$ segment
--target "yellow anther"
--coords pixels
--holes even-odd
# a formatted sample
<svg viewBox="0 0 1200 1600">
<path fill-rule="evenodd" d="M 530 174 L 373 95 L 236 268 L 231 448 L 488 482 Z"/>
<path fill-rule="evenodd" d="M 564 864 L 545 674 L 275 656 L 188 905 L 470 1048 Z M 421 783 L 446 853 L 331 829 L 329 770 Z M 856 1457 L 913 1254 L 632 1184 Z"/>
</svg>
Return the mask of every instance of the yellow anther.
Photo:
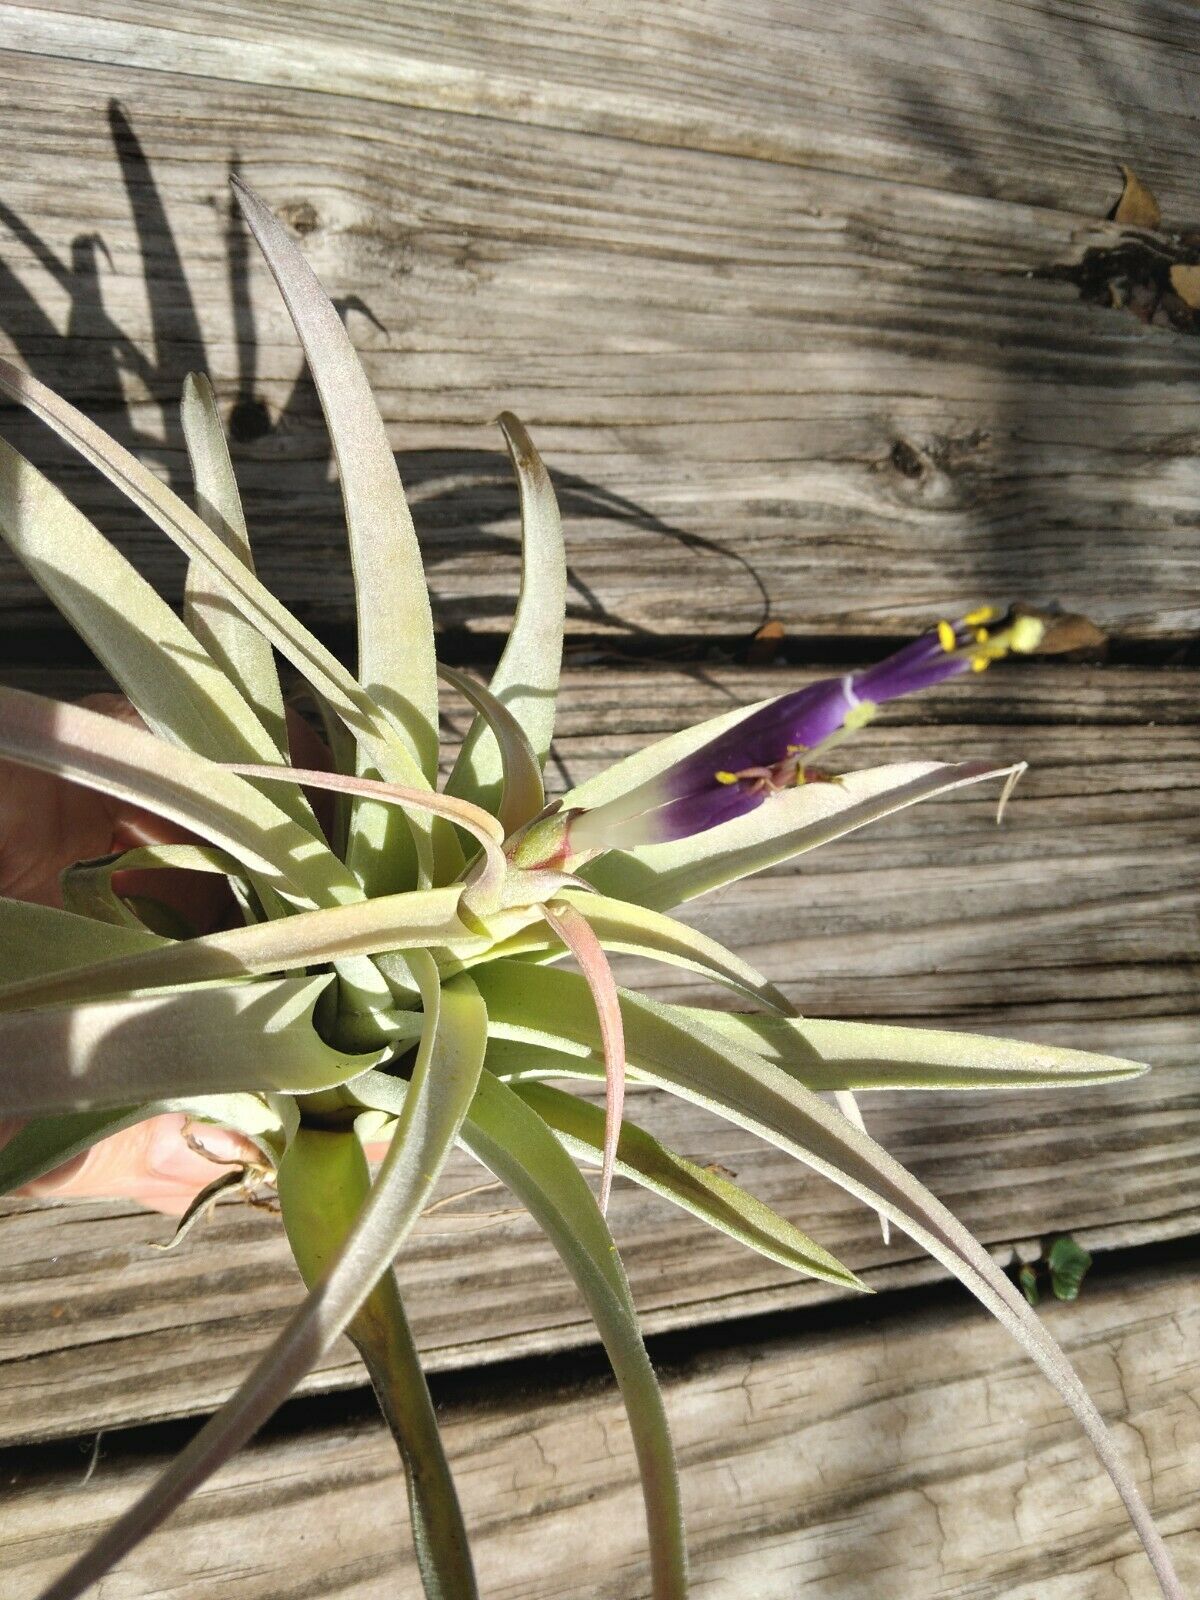
<svg viewBox="0 0 1200 1600">
<path fill-rule="evenodd" d="M 986 623 L 994 620 L 996 613 L 996 608 L 990 605 L 983 605 L 966 614 L 963 619 L 964 623 L 970 626 Z"/>
<path fill-rule="evenodd" d="M 1008 631 L 1008 647 L 1018 653 L 1029 653 L 1037 650 L 1045 634 L 1045 624 L 1039 619 L 1031 616 L 1023 615 L 1017 617 Z"/>
<path fill-rule="evenodd" d="M 986 643 L 989 638 L 989 630 L 985 627 L 977 627 L 974 632 L 975 641 L 980 644 Z"/>
<path fill-rule="evenodd" d="M 804 752 L 808 747 L 802 744 L 793 744 L 789 743 L 786 747 L 787 754 L 799 754 Z"/>
<path fill-rule="evenodd" d="M 977 654 L 972 658 L 971 665 L 972 670 L 977 673 L 985 671 L 990 664 L 991 658 L 985 654 Z"/>
<path fill-rule="evenodd" d="M 954 628 L 948 621 L 942 620 L 937 625 L 937 633 L 939 641 L 944 651 L 952 654 L 957 647 L 957 639 Z"/>
<path fill-rule="evenodd" d="M 738 781 L 736 774 L 728 771 L 718 771 L 714 774 L 716 782 L 726 785 L 731 785 Z"/>
</svg>

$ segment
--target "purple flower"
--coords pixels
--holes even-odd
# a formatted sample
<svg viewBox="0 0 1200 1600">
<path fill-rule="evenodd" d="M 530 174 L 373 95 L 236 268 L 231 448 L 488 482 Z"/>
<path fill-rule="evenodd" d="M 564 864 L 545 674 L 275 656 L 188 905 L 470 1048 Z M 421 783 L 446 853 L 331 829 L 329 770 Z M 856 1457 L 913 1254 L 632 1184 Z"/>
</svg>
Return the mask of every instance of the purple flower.
<svg viewBox="0 0 1200 1600">
<path fill-rule="evenodd" d="M 754 809 L 780 789 L 818 777 L 814 763 L 851 732 L 868 722 L 880 703 L 937 685 L 963 672 L 979 671 L 1009 652 L 1035 650 L 1045 629 L 1035 618 L 1018 616 L 995 629 L 993 609 L 985 606 L 953 624 L 946 621 L 884 660 L 859 672 L 823 680 L 762 706 L 669 768 L 628 793 L 595 809 L 556 819 L 564 857 L 679 839 L 710 829 Z"/>
</svg>

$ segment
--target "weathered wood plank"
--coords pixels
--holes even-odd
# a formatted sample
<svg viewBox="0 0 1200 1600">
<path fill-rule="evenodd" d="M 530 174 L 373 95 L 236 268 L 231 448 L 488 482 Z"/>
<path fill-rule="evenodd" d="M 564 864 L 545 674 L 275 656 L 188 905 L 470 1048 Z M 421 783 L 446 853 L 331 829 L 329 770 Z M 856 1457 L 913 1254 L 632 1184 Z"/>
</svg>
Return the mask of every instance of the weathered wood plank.
<svg viewBox="0 0 1200 1600">
<path fill-rule="evenodd" d="M 1112 181 L 1111 161 L 1125 151 L 1171 204 L 1192 204 L 1194 99 L 1200 72 L 1188 17 L 1166 0 L 1136 5 L 995 2 L 983 11 L 958 1 L 856 0 L 835 10 L 781 0 L 748 6 L 736 0 L 665 6 L 637 15 L 615 0 L 571 12 L 557 0 L 529 0 L 496 11 L 478 0 L 349 1 L 333 11 L 314 0 L 298 0 L 283 17 L 272 5 L 202 0 L 182 11 L 163 0 L 114 3 L 84 12 L 73 0 L 44 0 L 35 8 L 0 6 L 8 47 L 44 56 L 270 88 L 350 96 L 414 110 L 440 111 L 830 170 L 1068 209 L 1103 210 Z"/>
<path fill-rule="evenodd" d="M 830 1599 L 883 1600 L 902 1593 L 946 1600 L 1002 1595 L 1011 1600 L 1148 1600 L 1157 1590 L 1114 1494 L 1056 1398 L 997 1327 L 979 1315 L 943 1305 L 922 1312 L 694 1355 L 670 1370 L 665 1394 L 680 1455 L 696 1595 L 711 1600 L 791 1600 L 801 1589 Z M 253 1591 L 293 1600 L 313 1594 L 359 1600 L 416 1591 L 392 1444 L 357 1404 L 351 1420 L 278 1426 L 241 1454 L 109 1581 L 126 1600 L 200 1588 L 213 1600 Z M 498 1600 L 648 1594 L 642 1518 L 627 1430 L 612 1389 L 595 1382 L 562 1395 L 524 1385 L 519 1401 L 449 1404 L 441 1418 L 471 1531 L 482 1591 Z M 1089 1284 L 1077 1305 L 1045 1309 L 1144 1485 L 1188 1591 L 1200 1583 L 1194 1464 L 1200 1452 L 1200 1300 L 1194 1271 Z M 84 1454 L 12 1452 L 0 1459 L 9 1488 L 0 1515 L 12 1600 L 26 1600 L 141 1489 L 166 1458 L 137 1436 L 102 1442 L 96 1471 L 81 1485 Z"/>
<path fill-rule="evenodd" d="M 617 636 L 748 632 L 771 611 L 802 634 L 894 632 L 983 593 L 1061 600 L 1130 637 L 1182 637 L 1200 616 L 1195 533 L 1197 404 L 1193 342 L 1079 303 L 1072 288 L 1028 275 L 1119 233 L 1094 221 L 1111 198 L 1097 176 L 1086 198 L 1067 156 L 1105 165 L 1158 127 L 1160 95 L 1137 73 L 1108 134 L 1092 128 L 1113 31 L 1094 26 L 1089 82 L 1069 80 L 1064 102 L 1081 117 L 1048 169 L 1037 164 L 1051 132 L 1021 147 L 1029 106 L 988 95 L 979 159 L 957 146 L 954 119 L 998 59 L 983 29 L 955 47 L 966 75 L 928 84 L 917 125 L 953 165 L 978 164 L 981 194 L 897 182 L 894 171 L 792 166 L 629 138 L 535 126 L 368 99 L 336 49 L 321 55 L 324 91 L 159 73 L 8 50 L 0 68 L 11 139 L 26 155 L 0 193 L 0 343 L 148 453 L 177 483 L 185 471 L 173 406 L 185 370 L 207 365 L 232 423 L 264 574 L 307 619 L 330 628 L 348 624 L 350 591 L 324 437 L 275 291 L 225 217 L 224 181 L 232 155 L 296 227 L 333 294 L 360 297 L 371 316 L 349 313 L 414 499 L 441 624 L 492 633 L 506 622 L 515 580 L 515 500 L 489 419 L 504 404 L 524 414 L 557 477 L 568 519 L 574 629 Z M 833 49 L 860 87 L 823 70 L 819 116 L 862 124 L 879 26 L 846 20 L 832 36 L 806 7 L 793 48 L 809 58 Z M 62 481 L 174 593 L 181 569 L 162 540 L 70 463 Z M 85 55 L 89 19 L 12 9 L 9 43 L 54 52 L 65 27 Z M 6 567 L 1 608 L 11 630 L 47 620 L 26 580 Z M 105 108 L 111 96 L 128 98 L 145 160 L 121 131 L 127 195 Z M 683 81 L 706 36 L 678 23 L 679 50 L 646 44 Z M 992 153 L 1007 140 L 1033 179 L 998 178 L 1004 200 L 986 198 Z M 578 40 L 584 72 L 601 81 L 613 47 L 597 31 Z M 144 30 L 182 66 L 205 50 L 165 25 Z M 767 95 L 787 79 L 786 54 L 761 68 Z M 736 115 L 750 120 L 760 108 L 748 77 Z M 1194 57 L 1181 53 L 1173 82 L 1185 93 Z M 391 7 L 386 30 L 425 14 Z M 717 105 L 721 82 L 693 91 Z M 454 30 L 451 13 L 428 49 Z"/>
<path fill-rule="evenodd" d="M 872 1130 L 999 1251 L 1062 1230 L 1106 1246 L 1196 1232 L 1200 1145 L 1195 1067 L 1196 856 L 1196 673 L 1021 664 L 894 708 L 854 746 L 854 764 L 915 754 L 1029 756 L 1035 761 L 999 832 L 982 794 L 913 811 L 696 909 L 708 928 L 770 969 L 806 1009 L 1018 1033 L 1152 1060 L 1156 1072 L 1126 1087 L 1065 1095 L 867 1098 Z M 13 1208 L 0 1221 L 0 1439 L 35 1437 L 208 1408 L 222 1398 L 298 1293 L 275 1223 L 243 1207 L 228 1206 L 178 1253 L 164 1258 L 147 1246 L 167 1225 L 124 1206 Z M 449 1367 L 587 1341 L 589 1328 L 574 1294 L 528 1222 L 512 1215 L 463 1223 L 440 1213 L 423 1224 L 403 1264 L 417 1332 L 432 1366 Z M 655 1202 L 621 1189 L 613 1219 L 648 1326 L 661 1329 L 815 1301 L 826 1291 L 793 1280 Z M 799 686 L 811 673 L 713 668 L 569 671 L 564 687 L 557 770 L 575 780 L 648 740 L 739 701 Z M 885 1252 L 872 1217 L 781 1159 L 690 1109 L 647 1096 L 637 1114 L 689 1156 L 720 1162 L 881 1286 L 936 1275 L 902 1239 Z M 631 973 L 663 996 L 722 999 L 689 975 L 664 968 Z M 96 684 L 94 677 L 14 675 L 66 695 Z M 314 1382 L 323 1387 L 355 1380 L 341 1350 Z M 489 1193 L 456 1210 L 494 1212 L 508 1202 Z M 464 1162 L 448 1178 L 448 1193 L 476 1181 Z"/>
</svg>

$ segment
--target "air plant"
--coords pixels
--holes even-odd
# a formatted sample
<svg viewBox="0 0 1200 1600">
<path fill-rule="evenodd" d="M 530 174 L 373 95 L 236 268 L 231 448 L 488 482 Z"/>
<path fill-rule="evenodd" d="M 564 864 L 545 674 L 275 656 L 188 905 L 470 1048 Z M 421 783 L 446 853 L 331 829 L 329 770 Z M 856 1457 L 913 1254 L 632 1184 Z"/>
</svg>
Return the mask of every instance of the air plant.
<svg viewBox="0 0 1200 1600">
<path fill-rule="evenodd" d="M 646 1187 L 779 1263 L 853 1290 L 865 1287 L 844 1264 L 722 1174 L 695 1166 L 622 1117 L 625 1076 L 670 1091 L 769 1141 L 849 1191 L 930 1251 L 1009 1328 L 1074 1411 L 1125 1502 L 1166 1596 L 1183 1600 L 1169 1555 L 1102 1419 L 1058 1346 L 986 1250 L 863 1129 L 855 1090 L 1082 1086 L 1137 1074 L 1138 1064 L 1081 1052 L 954 1033 L 807 1018 L 747 962 L 667 913 L 691 899 L 940 793 L 1021 770 L 986 762 L 911 762 L 829 776 L 826 756 L 882 703 L 1037 645 L 1038 623 L 981 611 L 938 627 L 882 663 L 663 738 L 547 806 L 542 778 L 553 726 L 565 607 L 565 558 L 552 483 L 521 423 L 500 417 L 521 494 L 523 583 L 510 637 L 487 687 L 437 662 L 418 545 L 384 427 L 340 318 L 292 239 L 257 195 L 235 180 L 237 199 L 296 324 L 332 437 L 342 490 L 359 609 L 356 678 L 256 579 L 219 413 L 206 379 L 189 378 L 182 404 L 197 510 L 75 409 L 15 366 L 0 363 L 0 389 L 39 417 L 122 490 L 189 558 L 182 621 L 68 499 L 10 447 L 0 441 L 0 531 L 130 699 L 141 726 L 15 689 L 0 689 L 0 755 L 157 813 L 196 842 L 142 847 L 65 871 L 63 909 L 0 901 L 0 1114 L 29 1119 L 0 1155 L 0 1190 L 14 1190 L 115 1131 L 167 1110 L 245 1135 L 276 1179 L 285 1230 L 309 1293 L 248 1376 L 157 1482 L 45 1591 L 44 1600 L 78 1596 L 151 1531 L 255 1431 L 344 1330 L 360 1352 L 404 1464 L 420 1576 L 427 1595 L 467 1600 L 477 1592 L 463 1520 L 392 1266 L 456 1142 L 513 1191 L 555 1245 L 586 1301 L 624 1397 L 644 1491 L 653 1595 L 684 1596 L 687 1564 L 667 1419 L 604 1209 L 614 1173 Z M 229 887 L 235 925 L 196 935 L 119 892 L 121 871 L 217 873 Z M 616 950 L 688 967 L 758 1007 L 749 1014 L 658 1003 L 616 986 L 606 956 Z M 327 730 L 328 770 L 295 763 L 274 652 L 299 672 Z M 447 783 L 437 788 L 439 677 L 473 706 L 474 720 Z M 604 1080 L 605 1111 L 557 1085 Z M 334 820 L 319 823 L 312 797 L 335 791 Z M 373 1179 L 363 1144 L 382 1140 L 388 1151 Z M 600 1168 L 598 1199 L 576 1161 Z"/>
</svg>

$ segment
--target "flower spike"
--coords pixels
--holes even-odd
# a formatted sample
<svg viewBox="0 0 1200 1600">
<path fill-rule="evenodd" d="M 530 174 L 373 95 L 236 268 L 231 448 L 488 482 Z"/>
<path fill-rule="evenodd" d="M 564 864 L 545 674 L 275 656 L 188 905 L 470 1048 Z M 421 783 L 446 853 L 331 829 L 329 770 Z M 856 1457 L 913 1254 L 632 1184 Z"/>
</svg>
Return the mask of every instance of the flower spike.
<svg viewBox="0 0 1200 1600">
<path fill-rule="evenodd" d="M 824 679 L 761 707 L 667 770 L 616 799 L 587 812 L 558 815 L 533 826 L 521 842 L 522 857 L 530 862 L 546 849 L 559 861 L 609 849 L 667 842 L 701 833 L 753 810 L 780 789 L 824 778 L 814 765 L 838 743 L 871 720 L 879 704 L 941 684 L 963 673 L 981 671 L 1010 652 L 1029 653 L 1039 646 L 1045 625 L 1025 614 L 996 621 L 995 609 L 981 606 L 955 623 L 944 621 L 891 656 L 859 672 Z"/>
</svg>

